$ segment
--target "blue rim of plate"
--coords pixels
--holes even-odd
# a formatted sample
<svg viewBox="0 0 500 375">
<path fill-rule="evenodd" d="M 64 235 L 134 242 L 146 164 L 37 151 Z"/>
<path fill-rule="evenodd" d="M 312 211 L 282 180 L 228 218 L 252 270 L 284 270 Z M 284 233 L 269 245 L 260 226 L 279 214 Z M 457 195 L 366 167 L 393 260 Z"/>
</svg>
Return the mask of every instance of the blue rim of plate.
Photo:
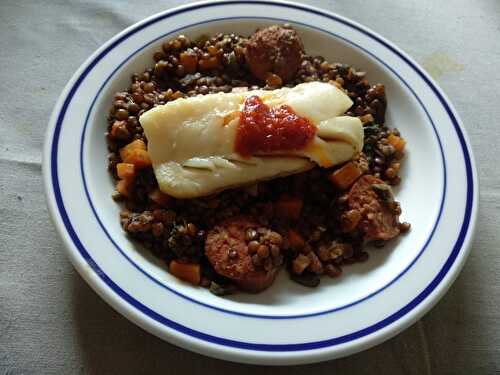
<svg viewBox="0 0 500 375">
<path fill-rule="evenodd" d="M 225 313 L 247 317 L 263 319 L 297 319 L 328 314 L 354 306 L 378 294 L 389 287 L 404 275 L 412 267 L 425 251 L 433 236 L 440 221 L 446 194 L 447 180 L 446 163 L 441 140 L 433 120 L 424 104 L 408 83 L 390 66 L 374 54 L 363 47 L 339 35 L 319 27 L 299 22 L 293 22 L 294 25 L 298 25 L 328 34 L 351 45 L 369 55 L 393 73 L 411 93 L 415 98 L 426 115 L 431 125 L 439 145 L 443 168 L 443 181 L 441 201 L 438 214 L 427 239 L 422 247 L 412 261 L 395 277 L 382 287 L 360 298 L 341 306 L 318 312 L 296 315 L 275 315 L 253 314 L 226 309 L 205 303 L 188 296 L 163 283 L 146 271 L 130 258 L 112 237 L 102 222 L 96 210 L 90 195 L 85 177 L 83 157 L 86 131 L 90 116 L 96 102 L 104 88 L 115 74 L 122 66 L 134 56 L 150 45 L 164 38 L 181 30 L 202 24 L 239 19 L 250 19 L 267 20 L 275 22 L 282 22 L 288 20 L 272 17 L 226 17 L 207 20 L 193 24 L 189 24 L 177 29 L 168 32 L 150 41 L 134 51 L 121 62 L 104 81 L 91 103 L 86 115 L 80 143 L 80 170 L 86 196 L 95 218 L 102 230 L 118 252 L 141 273 L 156 284 L 176 295 L 189 301 L 202 306 Z"/>
<path fill-rule="evenodd" d="M 330 13 L 292 3 L 283 3 L 268 1 L 228 1 L 220 3 L 204 3 L 196 4 L 160 14 L 133 28 L 109 45 L 91 61 L 75 82 L 69 91 L 58 114 L 53 133 L 50 160 L 51 176 L 56 203 L 64 225 L 68 234 L 81 255 L 96 273 L 117 295 L 150 318 L 177 331 L 198 339 L 219 345 L 242 349 L 273 352 L 278 352 L 312 350 L 341 344 L 361 338 L 377 331 L 400 319 L 420 304 L 439 284 L 446 275 L 454 263 L 463 246 L 471 221 L 474 193 L 472 160 L 465 139 L 457 119 L 446 100 L 437 88 L 418 67 L 408 58 L 391 45 L 376 35 L 347 20 Z M 194 330 L 162 316 L 141 303 L 128 294 L 109 278 L 94 261 L 84 247 L 72 226 L 64 206 L 58 181 L 57 162 L 57 147 L 61 128 L 67 108 L 82 81 L 102 57 L 117 45 L 138 31 L 154 23 L 169 17 L 201 8 L 230 5 L 236 4 L 255 4 L 277 6 L 296 9 L 324 17 L 352 28 L 381 44 L 403 60 L 418 74 L 434 93 L 447 113 L 456 131 L 463 153 L 466 171 L 467 187 L 465 213 L 458 237 L 448 258 L 442 268 L 425 289 L 406 305 L 399 310 L 375 324 L 352 333 L 321 341 L 290 344 L 270 344 L 250 343 L 218 337 Z"/>
</svg>

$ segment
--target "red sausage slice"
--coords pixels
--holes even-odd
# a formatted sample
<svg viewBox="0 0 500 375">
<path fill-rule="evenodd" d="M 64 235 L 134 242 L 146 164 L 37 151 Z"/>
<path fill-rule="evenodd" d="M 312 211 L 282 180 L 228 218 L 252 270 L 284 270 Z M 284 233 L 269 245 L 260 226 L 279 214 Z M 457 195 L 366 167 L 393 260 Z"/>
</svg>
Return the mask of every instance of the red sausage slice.
<svg viewBox="0 0 500 375">
<path fill-rule="evenodd" d="M 267 271 L 261 268 L 257 268 L 253 263 L 245 240 L 245 234 L 247 229 L 260 227 L 252 218 L 241 216 L 228 219 L 215 226 L 208 232 L 205 245 L 205 254 L 217 273 L 226 277 L 232 280 L 243 290 L 255 293 L 259 292 L 270 286 L 273 282 L 277 273 L 278 268 L 274 267 Z"/>
<path fill-rule="evenodd" d="M 364 233 L 364 241 L 387 240 L 392 239 L 400 233 L 398 216 L 390 206 L 393 201 L 391 192 L 389 186 L 379 179 L 371 175 L 365 175 L 358 179 L 351 188 L 348 197 L 348 201 L 350 209 L 356 209 L 361 213 L 362 217 L 357 227 Z M 377 189 L 379 191 L 386 192 L 383 194 L 377 193 Z"/>
<path fill-rule="evenodd" d="M 253 74 L 258 78 L 264 80 L 267 74 L 271 72 L 277 74 L 284 81 L 290 81 L 294 76 L 300 66 L 302 54 L 304 50 L 302 42 L 296 31 L 290 28 L 286 28 L 278 25 L 274 25 L 269 27 L 258 30 L 249 38 L 246 48 L 246 59 Z"/>
</svg>

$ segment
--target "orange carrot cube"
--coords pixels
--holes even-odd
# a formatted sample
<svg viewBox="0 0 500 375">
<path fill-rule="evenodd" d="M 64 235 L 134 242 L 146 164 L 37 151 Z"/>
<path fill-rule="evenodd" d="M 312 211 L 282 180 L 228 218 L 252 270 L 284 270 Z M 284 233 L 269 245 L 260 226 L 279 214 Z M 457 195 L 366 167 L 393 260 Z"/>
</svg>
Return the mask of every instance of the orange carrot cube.
<svg viewBox="0 0 500 375">
<path fill-rule="evenodd" d="M 400 137 L 393 134 L 389 135 L 387 139 L 389 144 L 393 146 L 396 151 L 403 152 L 406 144 L 406 141 L 401 137 Z"/>
<path fill-rule="evenodd" d="M 338 188 L 343 190 L 346 189 L 354 183 L 354 181 L 362 175 L 362 172 L 358 166 L 353 162 L 348 162 L 343 166 L 332 173 L 329 177 L 330 181 Z"/>
<path fill-rule="evenodd" d="M 130 179 L 121 179 L 123 180 L 119 180 L 116 185 L 116 189 L 122 196 L 129 197 L 131 192 L 132 182 Z"/>
<path fill-rule="evenodd" d="M 170 262 L 169 271 L 176 277 L 180 279 L 188 282 L 194 285 L 199 285 L 201 278 L 201 269 L 199 264 L 186 263 L 182 263 L 175 260 Z"/>
<path fill-rule="evenodd" d="M 127 163 L 118 163 L 116 166 L 117 170 L 117 174 L 120 179 L 132 179 L 135 175 L 135 168 L 133 164 Z"/>
</svg>

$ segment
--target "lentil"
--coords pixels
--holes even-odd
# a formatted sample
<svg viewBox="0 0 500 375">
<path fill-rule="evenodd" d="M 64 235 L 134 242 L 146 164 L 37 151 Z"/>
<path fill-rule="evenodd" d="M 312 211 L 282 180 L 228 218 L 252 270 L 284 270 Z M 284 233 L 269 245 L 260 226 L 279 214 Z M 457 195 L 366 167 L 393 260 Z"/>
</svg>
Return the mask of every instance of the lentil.
<svg viewBox="0 0 500 375">
<path fill-rule="evenodd" d="M 258 248 L 257 253 L 258 256 L 263 259 L 268 258 L 270 253 L 269 250 L 268 246 L 264 245 L 260 245 Z"/>
<path fill-rule="evenodd" d="M 256 253 L 258 250 L 260 246 L 259 242 L 255 241 L 251 241 L 248 245 L 248 251 L 251 253 Z"/>
</svg>

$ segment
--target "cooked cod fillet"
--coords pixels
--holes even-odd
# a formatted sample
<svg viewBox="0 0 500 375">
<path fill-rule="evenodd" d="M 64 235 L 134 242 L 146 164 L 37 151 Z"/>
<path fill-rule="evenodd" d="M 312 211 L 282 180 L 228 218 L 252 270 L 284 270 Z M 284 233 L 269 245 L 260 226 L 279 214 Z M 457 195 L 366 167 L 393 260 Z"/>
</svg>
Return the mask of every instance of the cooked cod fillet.
<svg viewBox="0 0 500 375">
<path fill-rule="evenodd" d="M 178 99 L 148 111 L 139 118 L 148 141 L 148 151 L 152 161 L 155 174 L 161 191 L 176 198 L 193 198 L 208 195 L 229 188 L 296 173 L 310 169 L 316 164 L 322 167 L 329 167 L 345 162 L 361 151 L 363 146 L 363 128 L 359 118 L 342 115 L 353 103 L 343 91 L 328 83 L 312 82 L 298 85 L 293 88 L 286 88 L 270 91 L 259 90 L 235 93 L 222 93 Z M 307 119 L 317 128 L 314 137 L 303 149 L 268 153 L 259 153 L 246 158 L 235 151 L 235 140 L 245 99 L 254 95 L 260 97 L 265 104 L 273 108 L 286 104 L 298 115 Z"/>
</svg>

